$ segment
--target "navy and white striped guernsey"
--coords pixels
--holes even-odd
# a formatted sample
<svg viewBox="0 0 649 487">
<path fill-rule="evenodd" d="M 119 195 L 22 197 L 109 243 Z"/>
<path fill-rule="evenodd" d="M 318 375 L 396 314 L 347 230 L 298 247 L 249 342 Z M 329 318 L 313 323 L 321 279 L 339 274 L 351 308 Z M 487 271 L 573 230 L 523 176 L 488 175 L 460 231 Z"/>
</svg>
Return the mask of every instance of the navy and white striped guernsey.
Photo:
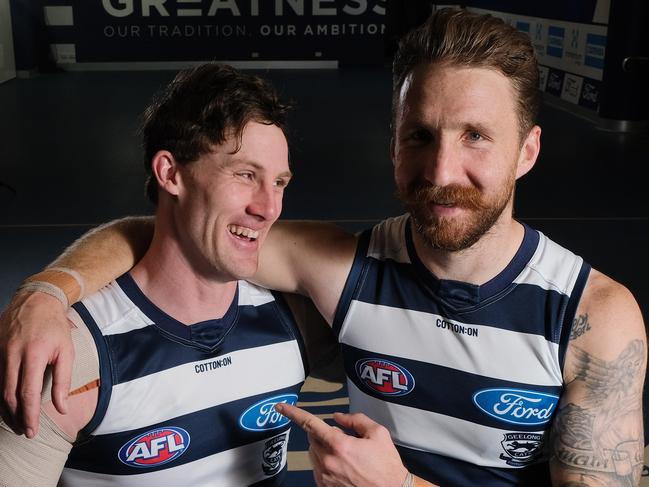
<svg viewBox="0 0 649 487">
<path fill-rule="evenodd" d="M 551 485 L 544 447 L 563 387 L 562 366 L 574 315 L 591 267 L 581 259 L 526 225 L 523 242 L 513 259 L 499 275 L 481 286 L 435 278 L 420 261 L 414 249 L 408 214 L 384 221 L 361 235 L 356 256 L 336 313 L 333 327 L 342 345 L 352 411 L 361 411 L 388 428 L 406 466 L 416 475 L 446 487 L 523 485 L 527 487 Z"/>
<path fill-rule="evenodd" d="M 73 307 L 91 331 L 99 352 L 101 381 L 97 411 L 70 453 L 59 485 L 69 486 L 268 486 L 281 485 L 286 474 L 286 455 L 289 432 L 288 419 L 274 411 L 274 403 L 281 402 L 296 403 L 298 393 L 308 371 L 302 339 L 288 307 L 281 296 L 240 280 L 233 302 L 223 318 L 185 326 L 164 313 L 146 298 L 131 276 L 127 274 Z"/>
</svg>

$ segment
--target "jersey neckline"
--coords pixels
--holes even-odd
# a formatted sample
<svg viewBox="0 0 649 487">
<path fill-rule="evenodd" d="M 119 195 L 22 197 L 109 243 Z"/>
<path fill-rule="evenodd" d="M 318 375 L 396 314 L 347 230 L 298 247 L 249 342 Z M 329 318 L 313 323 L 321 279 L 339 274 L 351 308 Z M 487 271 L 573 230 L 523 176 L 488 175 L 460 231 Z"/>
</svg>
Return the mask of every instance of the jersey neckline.
<svg viewBox="0 0 649 487">
<path fill-rule="evenodd" d="M 446 279 L 438 279 L 423 263 L 416 252 L 411 229 L 411 217 L 408 218 L 404 226 L 406 247 L 410 260 L 425 283 L 438 296 L 454 307 L 459 308 L 473 307 L 478 305 L 508 288 L 514 280 L 524 269 L 536 251 L 540 237 L 538 232 L 522 222 L 524 233 L 522 241 L 514 256 L 501 272 L 487 282 L 481 285 L 477 285 L 461 281 Z"/>
<path fill-rule="evenodd" d="M 143 292 L 130 274 L 127 273 L 117 278 L 116 282 L 128 297 L 153 323 L 153 325 L 165 333 L 188 344 L 209 350 L 215 349 L 222 341 L 236 323 L 238 315 L 239 285 L 238 282 L 233 299 L 228 309 L 222 318 L 217 318 L 186 325 L 166 313 L 153 303 Z"/>
</svg>

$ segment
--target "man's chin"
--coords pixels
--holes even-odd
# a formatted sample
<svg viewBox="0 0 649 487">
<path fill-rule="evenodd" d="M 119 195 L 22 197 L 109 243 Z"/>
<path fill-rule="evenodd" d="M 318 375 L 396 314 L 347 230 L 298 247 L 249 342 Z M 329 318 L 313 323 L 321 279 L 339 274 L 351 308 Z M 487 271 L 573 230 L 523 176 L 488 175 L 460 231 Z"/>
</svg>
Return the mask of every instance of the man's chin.
<svg viewBox="0 0 649 487">
<path fill-rule="evenodd" d="M 235 274 L 237 280 L 251 280 L 255 275 L 257 271 L 257 266 L 256 264 L 253 266 L 242 266 L 236 269 Z"/>
<path fill-rule="evenodd" d="M 440 238 L 437 236 L 425 235 L 421 235 L 424 242 L 430 249 L 448 252 L 457 252 L 465 250 L 473 245 L 475 242 L 467 242 L 461 238 Z"/>
<path fill-rule="evenodd" d="M 478 228 L 472 227 L 467 229 L 466 226 L 460 227 L 447 221 L 434 222 L 436 223 L 421 224 L 415 223 L 415 230 L 426 245 L 433 250 L 438 250 L 448 252 L 457 252 L 465 250 L 474 245 L 482 236 L 485 233 L 482 228 Z"/>
<path fill-rule="evenodd" d="M 258 265 L 258 259 L 235 259 L 231 257 L 225 266 L 223 263 L 215 263 L 214 268 L 219 270 L 218 271 L 219 278 L 232 281 L 243 280 L 251 280 L 257 271 Z"/>
</svg>

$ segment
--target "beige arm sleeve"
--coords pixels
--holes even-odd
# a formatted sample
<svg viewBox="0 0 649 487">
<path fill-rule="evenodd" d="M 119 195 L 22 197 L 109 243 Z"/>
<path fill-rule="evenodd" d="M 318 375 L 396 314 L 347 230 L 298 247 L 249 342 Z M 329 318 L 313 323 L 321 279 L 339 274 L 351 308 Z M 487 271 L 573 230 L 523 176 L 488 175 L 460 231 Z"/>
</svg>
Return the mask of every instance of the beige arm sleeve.
<svg viewBox="0 0 649 487">
<path fill-rule="evenodd" d="M 72 446 L 73 439 L 60 430 L 56 424 L 41 410 L 39 432 L 36 437 L 30 440 L 23 436 L 17 436 L 0 420 L 0 484 L 4 487 L 24 487 L 28 486 L 37 487 L 55 486 L 57 483 Z"/>
<path fill-rule="evenodd" d="M 284 296 L 296 320 L 305 345 L 310 371 L 310 376 L 330 382 L 343 382 L 345 379 L 343 363 L 339 345 L 330 327 L 310 299 L 299 295 L 286 293 Z"/>
<path fill-rule="evenodd" d="M 68 312 L 68 319 L 72 322 L 74 326 L 71 330 L 71 336 L 74 348 L 75 356 L 72 373 L 71 382 L 71 393 L 99 379 L 99 361 L 96 347 L 91 334 L 87 327 L 75 310 L 71 308 Z M 41 397 L 42 404 L 51 398 L 52 375 L 48 367 L 44 381 Z"/>
<path fill-rule="evenodd" d="M 41 408 L 39 434 L 32 439 L 16 435 L 0 419 L 0 487 L 37 487 L 56 486 L 75 439 L 67 434 Z M 68 316 L 75 326 L 71 331 L 75 352 L 72 380 L 72 392 L 99 380 L 99 365 L 97 352 L 90 332 L 74 310 L 70 310 Z M 42 403 L 48 402 L 50 396 L 51 374 L 48 369 L 45 380 L 46 386 L 42 394 Z M 68 414 L 74 414 L 73 410 Z"/>
</svg>

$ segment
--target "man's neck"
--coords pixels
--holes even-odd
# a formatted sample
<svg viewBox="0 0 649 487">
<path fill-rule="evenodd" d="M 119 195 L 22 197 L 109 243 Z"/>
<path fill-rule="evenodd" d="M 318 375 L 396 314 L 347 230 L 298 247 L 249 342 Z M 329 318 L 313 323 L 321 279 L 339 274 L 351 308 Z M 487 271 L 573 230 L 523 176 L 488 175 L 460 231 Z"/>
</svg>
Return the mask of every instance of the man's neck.
<svg viewBox="0 0 649 487">
<path fill-rule="evenodd" d="M 524 226 L 509 217 L 502 221 L 500 220 L 470 248 L 460 251 L 454 252 L 432 249 L 427 245 L 416 231 L 412 229 L 414 245 L 418 256 L 424 265 L 439 279 L 460 281 L 478 285 L 484 284 L 504 270 L 507 265 L 512 259 L 521 245 L 524 235 Z"/>
<path fill-rule="evenodd" d="M 156 233 L 149 249 L 141 261 L 129 272 L 147 298 L 163 311 L 181 323 L 192 324 L 211 319 L 221 318 L 228 310 L 236 293 L 237 281 L 229 280 L 220 280 L 208 271 L 203 275 L 197 273 L 196 268 L 182 251 L 177 240 L 162 237 Z"/>
</svg>

